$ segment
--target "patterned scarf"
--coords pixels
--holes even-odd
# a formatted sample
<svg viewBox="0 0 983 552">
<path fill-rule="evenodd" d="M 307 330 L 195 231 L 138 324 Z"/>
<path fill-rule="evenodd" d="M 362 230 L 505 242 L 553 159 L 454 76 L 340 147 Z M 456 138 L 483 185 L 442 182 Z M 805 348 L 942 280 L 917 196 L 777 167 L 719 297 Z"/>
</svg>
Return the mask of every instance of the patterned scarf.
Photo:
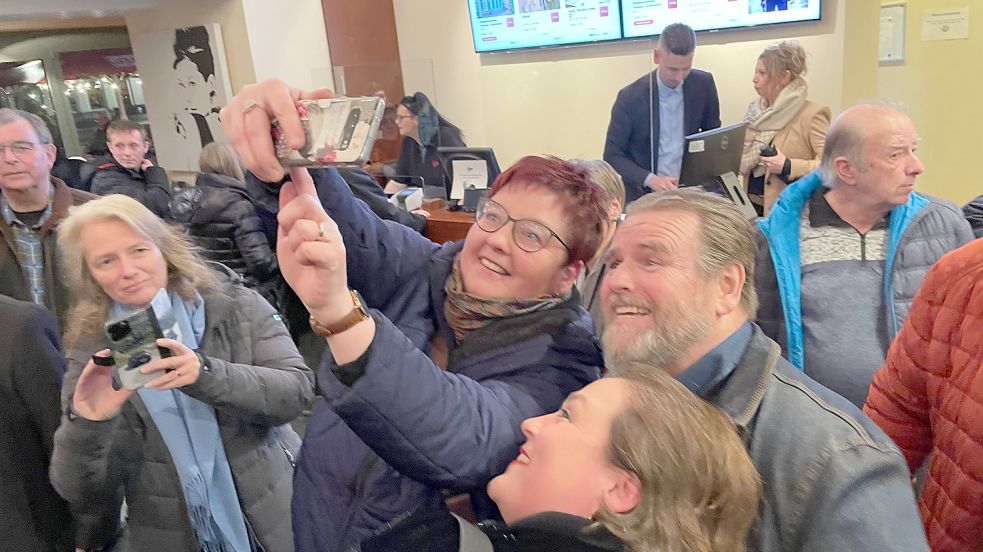
<svg viewBox="0 0 983 552">
<path fill-rule="evenodd" d="M 460 254 L 454 260 L 451 273 L 443 287 L 447 297 L 444 307 L 444 313 L 458 343 L 462 342 L 468 332 L 481 328 L 496 319 L 526 314 L 555 307 L 568 299 L 572 290 L 563 297 L 548 297 L 528 299 L 514 299 L 508 300 L 479 298 L 465 291 L 460 270 Z"/>
<path fill-rule="evenodd" d="M 749 104 L 744 120 L 748 125 L 741 165 L 741 173 L 745 175 L 762 176 L 766 170 L 760 164 L 760 150 L 771 143 L 777 133 L 783 129 L 801 110 L 807 100 L 808 92 L 807 83 L 800 77 L 792 81 L 780 92 L 773 105 L 767 107 L 764 99 L 760 96 Z"/>
</svg>

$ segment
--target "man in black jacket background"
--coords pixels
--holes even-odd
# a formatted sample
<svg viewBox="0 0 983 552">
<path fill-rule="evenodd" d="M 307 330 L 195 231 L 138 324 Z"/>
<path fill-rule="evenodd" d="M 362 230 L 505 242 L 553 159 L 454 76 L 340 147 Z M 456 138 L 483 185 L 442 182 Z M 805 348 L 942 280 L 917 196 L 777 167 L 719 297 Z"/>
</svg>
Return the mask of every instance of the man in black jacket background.
<svg viewBox="0 0 983 552">
<path fill-rule="evenodd" d="M 140 124 L 127 120 L 115 120 L 107 127 L 107 145 L 112 157 L 98 166 L 98 170 L 92 179 L 91 192 L 101 196 L 116 194 L 123 194 L 134 198 L 160 217 L 168 219 L 171 196 L 170 184 L 166 172 L 146 158 L 150 145 L 145 129 Z"/>
<path fill-rule="evenodd" d="M 712 74 L 692 68 L 696 44 L 695 32 L 685 24 L 673 23 L 663 30 L 653 56 L 657 69 L 620 90 L 613 106 L 602 159 L 615 168 L 625 182 L 628 204 L 649 192 L 672 189 L 677 186 L 682 160 L 685 136 L 721 126 L 718 94 Z"/>
<path fill-rule="evenodd" d="M 53 445 L 53 435 L 60 422 L 60 390 L 64 369 L 64 360 L 61 354 L 56 323 L 51 313 L 41 306 L 0 295 L 0 317 L 5 329 L 0 335 L 0 474 L 0 503 L 4 512 L 0 519 L 0 552 L 28 551 L 45 552 L 61 552 L 73 550 L 73 525 L 68 506 L 57 494 L 50 483 L 48 472 Z"/>
</svg>

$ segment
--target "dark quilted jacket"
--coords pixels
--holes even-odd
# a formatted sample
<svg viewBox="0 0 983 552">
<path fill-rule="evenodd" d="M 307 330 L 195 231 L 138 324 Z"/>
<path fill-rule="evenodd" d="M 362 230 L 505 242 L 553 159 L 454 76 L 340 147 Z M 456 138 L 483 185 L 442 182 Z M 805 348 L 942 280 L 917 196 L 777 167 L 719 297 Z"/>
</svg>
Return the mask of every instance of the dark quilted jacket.
<svg viewBox="0 0 983 552">
<path fill-rule="evenodd" d="M 91 192 L 101 196 L 116 194 L 121 194 L 129 196 L 137 200 L 158 216 L 167 219 L 169 214 L 169 203 L 171 196 L 170 183 L 164 169 L 154 165 L 141 172 L 125 168 L 111 158 L 106 162 L 100 165 L 91 180 Z"/>
<path fill-rule="evenodd" d="M 322 395 L 311 417 L 295 474 L 293 518 L 297 552 L 346 551 L 388 523 L 409 512 L 442 507 L 440 489 L 468 490 L 474 497 L 481 495 L 489 480 L 503 471 L 524 440 L 520 427 L 522 420 L 556 410 L 565 396 L 598 378 L 602 359 L 589 314 L 578 305 L 578 296 L 555 308 L 522 316 L 497 320 L 456 343 L 444 317 L 444 284 L 462 244 L 458 242 L 438 246 L 403 225 L 378 219 L 351 191 L 335 170 L 313 171 L 321 202 L 338 225 L 346 246 L 349 285 L 361 292 L 376 319 L 376 334 L 367 354 L 364 373 L 354 381 L 337 375 L 328 353 L 318 372 L 318 386 Z M 439 369 L 426 354 L 431 337 L 438 332 L 451 344 L 447 371 Z M 476 508 L 481 516 L 489 515 L 480 496 Z"/>
<path fill-rule="evenodd" d="M 187 188 L 176 194 L 170 205 L 173 220 L 184 225 L 193 240 L 207 259 L 221 263 L 242 276 L 247 286 L 257 290 L 268 299 L 272 299 L 275 285 L 279 274 L 277 261 L 263 228 L 257 211 L 243 183 L 226 176 L 202 172 L 198 177 L 194 187 Z"/>
<path fill-rule="evenodd" d="M 963 213 L 973 229 L 976 238 L 983 237 L 983 196 L 979 196 L 968 203 L 963 208 Z"/>
<path fill-rule="evenodd" d="M 275 311 L 258 294 L 238 284 L 228 284 L 222 292 L 204 293 L 207 327 L 199 350 L 210 359 L 211 373 L 203 374 L 197 382 L 182 389 L 185 393 L 213 406 L 247 526 L 258 549 L 267 552 L 293 552 L 289 507 L 292 493 L 292 465 L 301 441 L 287 423 L 301 414 L 313 400 L 312 376 Z M 117 417 L 107 421 L 64 418 L 56 434 L 51 473 L 54 488 L 81 513 L 78 546 L 92 551 L 107 540 L 125 494 L 129 524 L 116 551 L 152 552 L 199 551 L 199 546 L 190 522 L 178 476 L 166 445 L 139 395 L 132 396 Z M 103 348 L 104 343 L 79 344 L 68 351 L 68 368 L 62 392 L 63 409 L 68 407 L 79 374 L 92 353 Z"/>
<path fill-rule="evenodd" d="M 983 544 L 983 240 L 977 240 L 942 258 L 927 275 L 906 322 L 890 350 L 886 364 L 875 375 L 864 411 L 890 435 L 902 450 L 913 473 L 929 458 L 927 476 L 919 504 L 929 541 L 934 552 L 978 552 Z"/>
</svg>

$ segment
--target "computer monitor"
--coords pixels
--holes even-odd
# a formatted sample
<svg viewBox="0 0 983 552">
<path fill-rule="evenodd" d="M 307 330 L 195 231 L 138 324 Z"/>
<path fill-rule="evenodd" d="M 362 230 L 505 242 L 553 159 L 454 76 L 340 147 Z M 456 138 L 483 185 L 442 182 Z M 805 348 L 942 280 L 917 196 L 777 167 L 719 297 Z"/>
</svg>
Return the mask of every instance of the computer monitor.
<svg viewBox="0 0 983 552">
<path fill-rule="evenodd" d="M 487 181 L 484 186 L 474 186 L 475 188 L 490 187 L 501 171 L 492 148 L 488 147 L 438 147 L 438 156 L 447 176 L 448 194 L 452 199 L 462 199 L 462 197 L 454 197 L 453 188 L 454 177 L 453 160 L 479 160 L 485 162 L 487 169 Z"/>
<path fill-rule="evenodd" d="M 745 122 L 691 135 L 686 137 L 682 167 L 679 184 L 681 187 L 690 186 L 698 186 L 708 191 L 722 195 L 734 202 L 744 215 L 750 219 L 756 218 L 757 214 L 740 180 L 739 173 L 746 127 Z"/>
<path fill-rule="evenodd" d="M 702 186 L 729 172 L 739 174 L 747 123 L 736 124 L 686 136 L 679 186 Z"/>
</svg>

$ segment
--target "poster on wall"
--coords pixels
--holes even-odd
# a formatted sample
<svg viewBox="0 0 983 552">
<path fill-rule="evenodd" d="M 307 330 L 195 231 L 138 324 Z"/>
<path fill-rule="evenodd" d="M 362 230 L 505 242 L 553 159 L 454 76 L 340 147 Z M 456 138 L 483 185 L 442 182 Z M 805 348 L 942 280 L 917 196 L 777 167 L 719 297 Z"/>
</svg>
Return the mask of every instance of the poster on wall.
<svg viewBox="0 0 983 552">
<path fill-rule="evenodd" d="M 197 171 L 201 147 L 213 141 L 224 141 L 225 136 L 218 117 L 219 110 L 228 102 L 232 95 L 220 24 L 213 23 L 200 26 L 181 28 L 170 31 L 148 33 L 130 37 L 132 46 L 143 82 L 143 87 L 159 165 L 168 170 Z"/>
</svg>

